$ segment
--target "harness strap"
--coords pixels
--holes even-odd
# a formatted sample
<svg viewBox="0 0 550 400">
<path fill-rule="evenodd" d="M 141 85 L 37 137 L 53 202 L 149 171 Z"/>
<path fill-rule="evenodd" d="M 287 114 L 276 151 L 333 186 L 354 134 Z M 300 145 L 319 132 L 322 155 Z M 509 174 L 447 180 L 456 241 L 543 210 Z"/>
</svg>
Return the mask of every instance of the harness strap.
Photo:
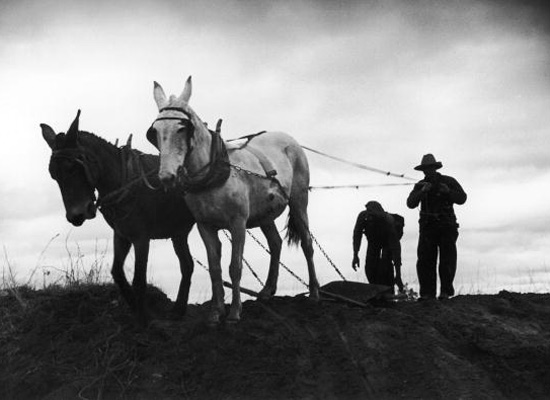
<svg viewBox="0 0 550 400">
<path fill-rule="evenodd" d="M 235 141 L 240 140 L 247 139 L 247 141 L 239 148 L 241 148 L 247 145 L 250 141 L 252 139 L 267 132 L 267 131 L 264 130 L 253 134 L 246 135 L 241 137 L 227 140 L 227 142 Z"/>
<path fill-rule="evenodd" d="M 141 159 L 141 153 L 124 146 L 120 149 L 121 161 L 121 174 L 122 186 L 98 199 L 96 206 L 103 210 L 117 205 L 128 199 L 132 192 L 133 187 L 138 184 L 142 183 L 151 190 L 155 190 L 159 189 L 150 184 L 149 179 L 158 172 L 158 168 L 155 167 L 145 173 Z"/>
<path fill-rule="evenodd" d="M 191 175 L 187 174 L 180 166 L 178 177 L 181 183 L 184 192 L 191 192 L 195 193 L 222 185 L 229 178 L 230 172 L 230 167 L 227 149 L 224 142 L 218 132 L 209 131 L 212 139 L 210 153 L 210 162 L 205 165 Z M 204 176 L 200 177 L 197 176 L 205 171 L 207 172 Z"/>
<path fill-rule="evenodd" d="M 190 115 L 189 114 L 186 110 L 181 107 L 177 107 L 167 106 L 168 107 L 164 107 L 159 110 L 159 113 L 165 111 L 177 111 L 181 112 L 186 115 Z"/>
<path fill-rule="evenodd" d="M 268 178 L 274 177 L 278 174 L 272 163 L 265 155 L 264 153 L 255 148 L 251 146 L 247 146 L 243 149 L 248 151 L 254 155 L 258 160 L 263 168 L 265 173 Z"/>
<path fill-rule="evenodd" d="M 159 112 L 160 113 L 164 111 L 175 111 L 183 113 L 188 118 L 176 117 L 164 116 L 166 117 L 158 117 L 153 123 L 160 120 L 177 120 L 190 121 L 189 117 L 190 117 L 189 113 L 184 109 L 180 107 L 172 107 L 168 106 L 160 109 Z"/>
<path fill-rule="evenodd" d="M 228 140 L 228 142 L 246 139 L 246 142 L 237 148 L 232 150 L 239 150 L 243 149 L 247 150 L 251 153 L 257 158 L 261 165 L 266 175 L 266 177 L 271 178 L 276 176 L 277 172 L 272 163 L 265 155 L 264 153 L 257 149 L 249 145 L 250 141 L 254 138 L 267 132 L 265 130 L 257 133 L 243 136 L 239 138 Z"/>
<path fill-rule="evenodd" d="M 131 192 L 130 191 L 133 186 L 147 179 L 147 177 L 153 176 L 157 172 L 156 168 L 155 168 L 146 173 L 141 169 L 142 173 L 134 179 L 130 180 L 117 190 L 111 192 L 104 196 L 99 199 L 96 204 L 98 208 L 101 208 L 113 206 L 125 199 Z M 156 190 L 158 189 L 148 185 L 151 190 Z"/>
</svg>

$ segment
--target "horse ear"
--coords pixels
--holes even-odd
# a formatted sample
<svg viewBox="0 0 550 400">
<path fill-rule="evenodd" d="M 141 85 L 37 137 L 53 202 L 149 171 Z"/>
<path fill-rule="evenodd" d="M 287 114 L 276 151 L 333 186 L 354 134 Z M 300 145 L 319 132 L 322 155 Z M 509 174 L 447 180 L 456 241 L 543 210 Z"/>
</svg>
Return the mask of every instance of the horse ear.
<svg viewBox="0 0 550 400">
<path fill-rule="evenodd" d="M 183 101 L 184 103 L 188 103 L 192 93 L 192 78 L 190 75 L 186 81 L 184 88 L 181 94 L 178 99 L 179 100 Z"/>
<path fill-rule="evenodd" d="M 154 90 L 153 92 L 155 101 L 159 110 L 165 106 L 167 102 L 165 93 L 162 87 L 155 80 L 154 82 Z"/>
<path fill-rule="evenodd" d="M 130 134 L 127 140 L 126 146 L 129 150 L 130 149 L 132 148 L 132 142 L 133 134 Z"/>
<path fill-rule="evenodd" d="M 81 111 L 80 109 L 79 109 L 76 116 L 69 129 L 66 133 L 66 142 L 67 144 L 76 146 L 79 129 L 79 119 Z"/>
<path fill-rule="evenodd" d="M 223 121 L 220 117 L 220 120 L 219 118 L 216 125 L 216 129 L 215 132 L 219 134 L 221 133 L 221 126 Z"/>
<path fill-rule="evenodd" d="M 49 125 L 45 124 L 40 124 L 40 126 L 42 130 L 42 135 L 45 140 L 51 149 L 54 150 L 55 148 L 55 142 L 56 134 L 55 132 Z"/>
</svg>

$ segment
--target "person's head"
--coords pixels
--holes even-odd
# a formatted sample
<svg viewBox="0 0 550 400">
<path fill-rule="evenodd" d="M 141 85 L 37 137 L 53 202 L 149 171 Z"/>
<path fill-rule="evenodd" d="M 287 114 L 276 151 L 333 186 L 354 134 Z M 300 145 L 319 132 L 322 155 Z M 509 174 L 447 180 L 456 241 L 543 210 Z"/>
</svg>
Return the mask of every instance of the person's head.
<svg viewBox="0 0 550 400">
<path fill-rule="evenodd" d="M 375 201 L 370 201 L 364 206 L 366 207 L 367 215 L 367 219 L 379 216 L 384 214 L 385 212 L 383 208 L 379 202 Z"/>
<path fill-rule="evenodd" d="M 416 170 L 422 171 L 426 177 L 430 177 L 436 174 L 436 171 L 442 167 L 442 163 L 436 160 L 432 153 L 428 153 L 423 156 L 420 164 L 413 168 Z"/>
</svg>

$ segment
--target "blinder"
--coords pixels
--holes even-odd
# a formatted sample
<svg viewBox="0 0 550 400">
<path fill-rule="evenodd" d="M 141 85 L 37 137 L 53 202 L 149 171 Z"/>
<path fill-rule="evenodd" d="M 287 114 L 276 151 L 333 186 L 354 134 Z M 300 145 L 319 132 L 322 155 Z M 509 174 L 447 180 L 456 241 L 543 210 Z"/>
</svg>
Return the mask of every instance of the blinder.
<svg viewBox="0 0 550 400">
<path fill-rule="evenodd" d="M 165 117 L 159 117 L 155 120 L 147 131 L 146 136 L 147 140 L 157 148 L 158 148 L 158 142 L 157 138 L 158 130 L 153 126 L 157 121 L 166 120 L 175 120 L 180 122 L 180 123 L 187 132 L 187 141 L 194 133 L 194 126 L 189 118 L 167 116 Z M 160 108 L 159 112 L 168 111 L 177 111 L 183 113 L 184 115 L 189 116 L 189 113 L 185 109 L 178 107 L 165 107 L 161 109 Z"/>
<path fill-rule="evenodd" d="M 147 130 L 146 137 L 149 142 L 154 146 L 157 148 L 158 148 L 157 134 L 157 130 L 151 124 L 151 127 Z"/>
</svg>

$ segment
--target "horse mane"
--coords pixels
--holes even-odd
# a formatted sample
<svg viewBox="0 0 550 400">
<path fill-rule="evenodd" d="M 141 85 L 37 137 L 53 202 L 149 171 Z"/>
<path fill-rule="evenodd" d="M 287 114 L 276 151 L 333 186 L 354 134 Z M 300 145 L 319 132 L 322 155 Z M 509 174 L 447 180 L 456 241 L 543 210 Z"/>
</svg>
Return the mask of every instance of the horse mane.
<svg viewBox="0 0 550 400">
<path fill-rule="evenodd" d="M 79 131 L 79 142 L 82 147 L 89 149 L 100 147 L 104 147 L 113 150 L 117 151 L 117 157 L 121 157 L 122 152 L 125 151 L 129 152 L 131 158 L 140 162 L 145 171 L 158 170 L 159 166 L 159 156 L 157 155 L 145 153 L 139 150 L 130 148 L 129 150 L 126 145 L 120 146 L 120 147 L 93 133 L 85 131 Z"/>
<path fill-rule="evenodd" d="M 119 148 L 114 144 L 99 136 L 93 133 L 85 131 L 80 131 L 78 132 L 79 140 L 80 142 L 84 142 L 85 145 L 90 144 L 97 145 L 97 144 L 113 148 L 114 149 Z"/>
<path fill-rule="evenodd" d="M 79 131 L 79 141 L 83 141 L 83 145 L 97 145 L 109 147 L 109 148 L 119 150 L 126 148 L 126 145 L 118 146 L 95 134 L 87 131 Z M 136 149 L 131 148 L 130 150 L 133 155 L 140 156 L 145 161 L 147 166 L 154 162 L 158 162 L 159 155 L 157 155 L 146 153 Z"/>
</svg>

